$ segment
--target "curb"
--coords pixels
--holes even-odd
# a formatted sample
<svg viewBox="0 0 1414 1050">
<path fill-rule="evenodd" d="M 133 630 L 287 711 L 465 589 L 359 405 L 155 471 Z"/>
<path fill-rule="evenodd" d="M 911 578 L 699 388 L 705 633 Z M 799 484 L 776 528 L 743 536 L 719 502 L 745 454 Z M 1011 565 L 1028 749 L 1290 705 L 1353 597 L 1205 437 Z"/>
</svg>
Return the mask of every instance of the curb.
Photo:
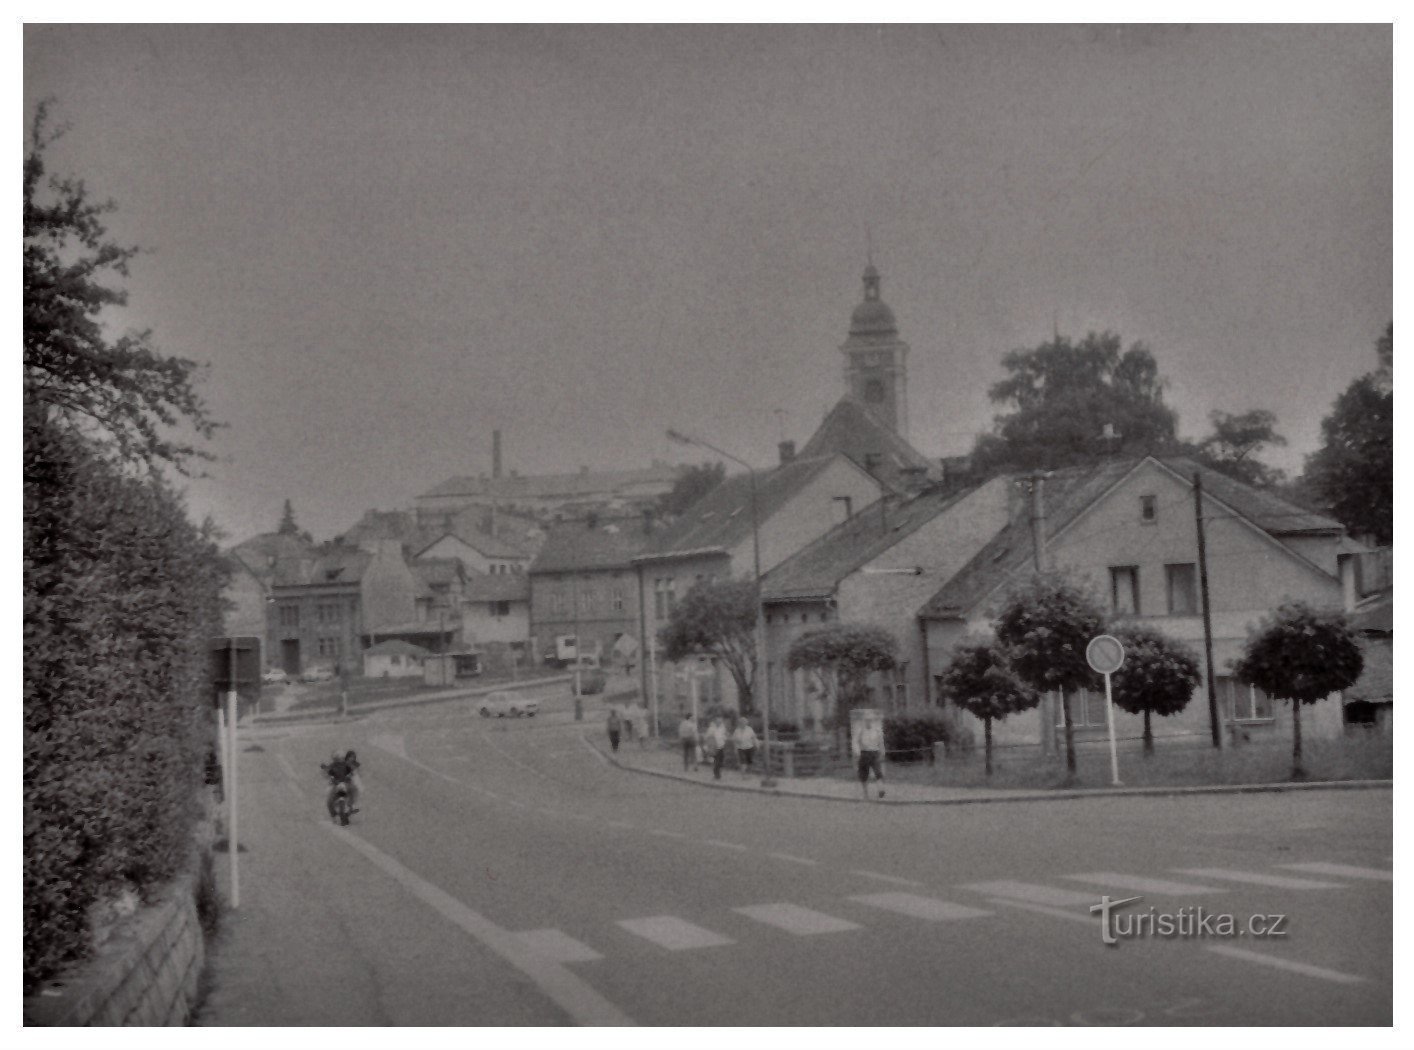
<svg viewBox="0 0 1414 1050">
<path fill-rule="evenodd" d="M 922 799 L 871 799 L 830 795 L 775 787 L 701 780 L 687 775 L 626 765 L 620 762 L 583 734 L 581 738 L 610 764 L 622 771 L 657 777 L 714 789 L 855 804 L 907 806 L 950 806 L 1104 798 L 1155 797 L 1272 793 L 1321 790 L 1351 791 L 1392 789 L 1393 780 L 1285 782 L 1239 785 L 1208 785 L 1176 787 L 1064 789 L 1041 793 L 1032 792 L 1013 795 L 986 795 L 970 798 Z"/>
<path fill-rule="evenodd" d="M 413 697 L 377 702 L 351 707 L 346 715 L 341 715 L 337 709 L 324 708 L 295 712 L 253 715 L 248 727 L 272 727 L 327 722 L 353 721 L 368 715 L 388 710 L 460 702 L 496 691 L 505 691 L 507 686 L 502 684 L 448 695 L 443 694 L 429 697 Z M 594 694 L 604 701 L 618 700 L 637 695 L 637 688 Z M 570 682 L 571 676 L 565 676 L 538 680 L 523 684 L 520 688 Z"/>
</svg>

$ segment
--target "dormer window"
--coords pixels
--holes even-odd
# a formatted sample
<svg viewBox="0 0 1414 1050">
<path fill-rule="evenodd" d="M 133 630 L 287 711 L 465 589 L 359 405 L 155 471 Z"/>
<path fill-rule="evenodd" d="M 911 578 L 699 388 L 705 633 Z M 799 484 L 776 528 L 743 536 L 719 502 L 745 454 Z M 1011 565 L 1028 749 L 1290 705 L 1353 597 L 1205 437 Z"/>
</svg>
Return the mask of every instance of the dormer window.
<svg viewBox="0 0 1414 1050">
<path fill-rule="evenodd" d="M 1156 504 L 1156 496 L 1152 495 L 1144 495 L 1140 497 L 1141 505 L 1141 521 L 1149 523 L 1155 522 L 1157 513 Z"/>
</svg>

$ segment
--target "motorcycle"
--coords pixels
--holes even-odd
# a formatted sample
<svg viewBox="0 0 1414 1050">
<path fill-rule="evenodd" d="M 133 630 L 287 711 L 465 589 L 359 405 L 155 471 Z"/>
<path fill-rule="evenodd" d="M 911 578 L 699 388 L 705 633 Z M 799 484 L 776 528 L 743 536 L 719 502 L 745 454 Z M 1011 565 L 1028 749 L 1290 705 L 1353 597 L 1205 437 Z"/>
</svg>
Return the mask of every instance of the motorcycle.
<svg viewBox="0 0 1414 1050">
<path fill-rule="evenodd" d="M 340 826 L 349 826 L 352 809 L 350 785 L 345 781 L 341 781 L 334 786 L 333 808 L 335 817 Z"/>
</svg>

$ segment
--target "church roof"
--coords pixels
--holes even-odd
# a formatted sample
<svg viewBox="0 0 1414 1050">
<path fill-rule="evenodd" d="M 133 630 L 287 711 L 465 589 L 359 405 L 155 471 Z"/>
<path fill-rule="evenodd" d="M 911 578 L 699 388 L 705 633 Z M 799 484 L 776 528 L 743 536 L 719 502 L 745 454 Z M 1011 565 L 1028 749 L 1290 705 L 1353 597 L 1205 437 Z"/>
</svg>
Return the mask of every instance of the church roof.
<svg viewBox="0 0 1414 1050">
<path fill-rule="evenodd" d="M 936 473 L 932 462 L 892 429 L 876 417 L 864 404 L 847 395 L 834 405 L 799 454 L 803 457 L 812 457 L 842 452 L 884 484 L 899 491 L 907 490 L 910 473 L 920 473 L 919 482 Z"/>
</svg>

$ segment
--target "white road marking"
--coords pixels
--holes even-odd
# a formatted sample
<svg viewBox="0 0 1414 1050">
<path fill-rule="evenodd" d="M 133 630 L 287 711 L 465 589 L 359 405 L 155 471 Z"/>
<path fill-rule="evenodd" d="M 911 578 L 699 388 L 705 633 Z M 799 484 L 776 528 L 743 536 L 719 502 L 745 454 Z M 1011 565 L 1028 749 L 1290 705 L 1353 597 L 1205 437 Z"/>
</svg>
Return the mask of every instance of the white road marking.
<svg viewBox="0 0 1414 1050">
<path fill-rule="evenodd" d="M 542 929 L 521 932 L 514 934 L 527 948 L 539 955 L 558 963 L 590 962 L 602 959 L 602 955 L 581 942 L 556 929 Z"/>
<path fill-rule="evenodd" d="M 1031 903 L 1062 906 L 1097 903 L 1097 896 L 1093 894 L 1083 894 L 1069 890 L 1064 890 L 1042 885 L 1008 880 L 999 880 L 966 884 L 962 887 L 990 896 L 997 896 L 1027 901 Z"/>
<path fill-rule="evenodd" d="M 611 766 L 610 762 L 603 754 L 588 743 L 588 741 L 582 735 L 579 739 L 580 744 L 598 759 L 604 766 Z"/>
<path fill-rule="evenodd" d="M 686 839 L 687 835 L 681 832 L 665 829 L 653 828 L 649 830 L 649 834 L 678 839 Z"/>
<path fill-rule="evenodd" d="M 1185 896 L 1195 894 L 1223 892 L 1214 887 L 1134 876 L 1119 873 L 1101 872 L 1061 876 L 1068 880 L 1095 884 L 1104 887 L 1112 887 L 1126 891 L 1148 894 Z"/>
<path fill-rule="evenodd" d="M 905 893 L 889 892 L 852 896 L 847 899 L 869 906 L 929 921 L 953 920 L 982 917 L 992 914 L 987 911 L 957 904 L 947 901 Z"/>
<path fill-rule="evenodd" d="M 329 825 L 322 825 L 389 875 L 410 892 L 506 962 L 527 976 L 538 989 L 564 1010 L 576 1023 L 588 1025 L 631 1026 L 635 1021 L 561 964 L 527 947 L 517 935 L 498 926 L 433 884 L 421 878 L 390 856 L 348 831 Z"/>
<path fill-rule="evenodd" d="M 627 931 L 669 950 L 679 951 L 726 945 L 734 943 L 731 939 L 673 916 L 658 916 L 620 921 L 618 925 Z"/>
<path fill-rule="evenodd" d="M 605 822 L 611 826 L 623 829 L 632 829 L 635 827 L 632 823 L 620 820 L 613 819 L 609 819 Z"/>
<path fill-rule="evenodd" d="M 1252 951 L 1224 945 L 1207 946 L 1209 952 L 1257 964 L 1343 984 L 1352 984 L 1365 982 L 1365 978 L 1359 976 Z"/>
<path fill-rule="evenodd" d="M 1314 862 L 1312 863 L 1296 863 L 1279 865 L 1280 867 L 1311 874 L 1383 881 L 1392 881 L 1392 871 L 1334 863 Z"/>
<path fill-rule="evenodd" d="M 918 887 L 925 885 L 918 881 L 864 869 L 850 869 L 848 873 L 900 885 Z"/>
<path fill-rule="evenodd" d="M 1215 868 L 1191 868 L 1189 869 L 1174 869 L 1177 873 L 1283 889 L 1337 889 L 1345 887 L 1338 884 L 1242 870 Z"/>
<path fill-rule="evenodd" d="M 858 924 L 817 911 L 789 903 L 774 903 L 734 908 L 733 910 L 755 920 L 797 935 L 812 935 L 839 932 L 860 928 Z"/>
<path fill-rule="evenodd" d="M 816 866 L 819 862 L 813 859 L 793 855 L 779 852 L 772 852 L 767 855 L 776 859 L 809 866 Z"/>
<path fill-rule="evenodd" d="M 1049 906 L 999 898 L 989 898 L 989 903 L 1020 909 L 1093 925 L 1098 919 L 1098 915 L 1090 915 Z"/>
<path fill-rule="evenodd" d="M 711 838 L 700 840 L 705 844 L 737 851 L 746 852 L 749 848 L 744 845 L 727 841 Z"/>
</svg>

